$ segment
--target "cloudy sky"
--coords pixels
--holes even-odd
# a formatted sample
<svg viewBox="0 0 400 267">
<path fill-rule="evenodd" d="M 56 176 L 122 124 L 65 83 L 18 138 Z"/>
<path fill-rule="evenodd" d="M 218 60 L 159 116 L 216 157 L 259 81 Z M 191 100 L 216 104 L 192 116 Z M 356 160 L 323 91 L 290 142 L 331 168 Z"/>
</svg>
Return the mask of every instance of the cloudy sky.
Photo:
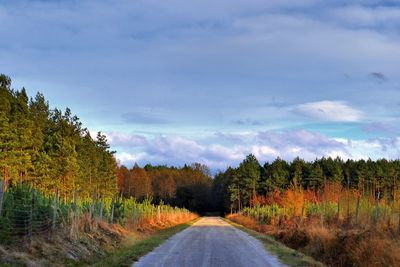
<svg viewBox="0 0 400 267">
<path fill-rule="evenodd" d="M 11 76 L 14 88 L 26 87 L 31 96 L 40 90 L 49 100 L 51 105 L 61 108 L 70 107 L 92 132 L 101 131 L 105 132 L 121 163 L 131 165 L 135 162 L 180 165 L 197 161 L 206 164 L 215 170 L 238 164 L 248 153 L 253 153 L 263 162 L 279 156 L 289 160 L 298 155 L 308 160 L 324 156 L 339 156 L 343 158 L 398 158 L 400 154 L 400 1 L 350 0 L 343 1 L 293 0 L 268 1 L 264 0 L 127 0 L 123 1 L 49 0 L 0 0 L 0 72 Z"/>
</svg>

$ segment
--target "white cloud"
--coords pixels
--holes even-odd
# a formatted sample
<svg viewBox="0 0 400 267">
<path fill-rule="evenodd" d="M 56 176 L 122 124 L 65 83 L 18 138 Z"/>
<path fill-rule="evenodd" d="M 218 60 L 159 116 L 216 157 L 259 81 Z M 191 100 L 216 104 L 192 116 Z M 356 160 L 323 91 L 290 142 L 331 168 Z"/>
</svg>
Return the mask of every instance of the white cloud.
<svg viewBox="0 0 400 267">
<path fill-rule="evenodd" d="M 197 158 L 204 150 L 204 148 L 193 140 L 188 139 L 178 136 L 162 136 L 151 140 L 146 148 L 149 154 L 153 153 L 155 155 L 171 157 L 172 158 L 178 156 L 183 156 L 188 159 Z"/>
<path fill-rule="evenodd" d="M 110 144 L 115 147 L 121 147 L 138 146 L 143 145 L 147 142 L 145 137 L 141 135 L 131 134 L 125 134 L 114 131 L 112 132 L 106 133 L 107 138 Z"/>
<path fill-rule="evenodd" d="M 351 158 L 356 159 L 369 159 L 367 158 L 375 159 L 379 159 L 383 158 L 390 159 L 400 159 L 400 137 L 394 137 L 392 138 L 375 138 L 363 140 L 352 140 L 336 139 L 346 145 L 347 152 L 348 150 L 351 155 Z"/>
<path fill-rule="evenodd" d="M 323 121 L 338 122 L 356 122 L 361 120 L 362 116 L 362 112 L 348 105 L 344 102 L 340 101 L 321 101 L 317 102 L 312 102 L 298 105 L 293 108 L 294 112 L 311 118 L 316 119 Z"/>
<path fill-rule="evenodd" d="M 147 154 L 142 152 L 140 153 L 135 153 L 120 152 L 117 156 L 117 160 L 122 164 L 129 165 L 127 166 L 132 166 L 133 164 L 145 159 L 147 155 L 145 155 Z"/>
<path fill-rule="evenodd" d="M 186 163 L 198 162 L 208 165 L 211 169 L 215 170 L 238 165 L 248 154 L 253 153 L 261 163 L 274 160 L 277 156 L 287 160 L 291 160 L 298 156 L 306 160 L 312 160 L 323 157 L 340 157 L 344 159 L 365 159 L 370 158 L 374 159 L 383 158 L 393 159 L 400 157 L 400 137 L 392 138 L 380 138 L 361 140 L 355 140 L 340 138 L 331 138 L 316 132 L 312 132 L 304 130 L 287 130 L 285 131 L 272 131 L 230 134 L 219 133 L 218 139 L 213 139 L 213 143 L 207 143 L 180 136 L 157 136 L 152 138 L 148 137 L 145 142 L 138 143 L 136 147 L 126 146 L 116 154 L 119 161 L 130 166 L 135 162 L 143 165 L 147 163 L 174 165 L 181 166 Z M 229 140 L 230 145 L 223 145 L 225 137 L 236 140 L 236 144 Z"/>
<path fill-rule="evenodd" d="M 213 170 L 224 169 L 228 166 L 237 166 L 248 154 L 253 153 L 259 160 L 261 164 L 279 157 L 289 161 L 298 156 L 309 161 L 323 157 L 340 157 L 344 159 L 377 159 L 382 158 L 395 159 L 400 157 L 400 137 L 386 138 L 379 138 L 360 140 L 341 138 L 331 138 L 316 132 L 301 130 L 287 130 L 283 131 L 243 132 L 226 134 L 219 132 L 218 139 L 212 139 L 212 143 L 200 142 L 196 140 L 180 136 L 164 136 L 146 137 L 146 142 L 138 142 L 136 146 L 131 146 L 129 142 L 117 152 L 117 158 L 121 164 L 131 166 L 136 162 L 142 165 L 149 163 L 154 164 L 163 164 L 179 166 L 196 162 L 208 165 Z M 125 135 L 126 140 L 130 140 L 129 135 Z M 134 134 L 132 139 L 136 138 Z"/>
<path fill-rule="evenodd" d="M 283 131 L 270 131 L 258 132 L 256 139 L 259 146 L 267 145 L 273 148 L 276 152 L 276 156 L 289 160 L 290 160 L 298 156 L 308 160 L 312 160 L 318 157 L 333 155 L 342 155 L 348 157 L 350 157 L 345 146 L 340 142 L 316 132 L 312 132 L 304 130 L 287 130 Z"/>
<path fill-rule="evenodd" d="M 254 145 L 251 149 L 251 153 L 255 155 L 256 157 L 260 159 L 265 158 L 263 159 L 268 158 L 275 157 L 279 156 L 279 152 L 269 146 L 264 145 L 260 146 Z"/>
</svg>

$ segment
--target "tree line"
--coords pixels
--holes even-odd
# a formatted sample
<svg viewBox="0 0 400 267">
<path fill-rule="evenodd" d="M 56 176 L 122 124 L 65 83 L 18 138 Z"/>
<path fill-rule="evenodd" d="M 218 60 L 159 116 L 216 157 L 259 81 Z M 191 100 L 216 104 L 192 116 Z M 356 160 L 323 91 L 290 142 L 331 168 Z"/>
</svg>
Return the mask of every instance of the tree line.
<svg viewBox="0 0 400 267">
<path fill-rule="evenodd" d="M 110 148 L 105 135 L 99 132 L 96 138 L 92 138 L 88 130 L 83 127 L 78 117 L 72 114 L 69 108 L 64 111 L 57 109 L 50 109 L 48 102 L 40 92 L 33 98 L 29 98 L 25 89 L 15 90 L 11 88 L 11 79 L 4 75 L 0 75 L 0 180 L 4 178 L 7 187 L 14 186 L 18 183 L 28 183 L 46 193 L 51 193 L 58 189 L 63 200 L 72 199 L 75 189 L 83 197 L 91 197 L 93 191 L 105 196 L 115 194 L 117 190 L 116 179 L 116 169 L 117 165 L 114 153 Z"/>
<path fill-rule="evenodd" d="M 249 154 L 237 168 L 230 167 L 226 170 L 216 174 L 212 186 L 212 194 L 214 197 L 214 209 L 220 210 L 225 212 L 242 210 L 245 207 L 250 207 L 258 196 L 268 196 L 275 192 L 282 192 L 288 189 L 295 188 L 308 189 L 317 192 L 321 191 L 328 182 L 335 182 L 341 184 L 344 188 L 357 190 L 363 194 L 368 194 L 389 200 L 396 200 L 398 197 L 398 185 L 400 181 L 400 160 L 390 160 L 382 159 L 375 161 L 369 160 L 343 160 L 338 157 L 333 159 L 332 157 L 317 159 L 311 162 L 307 162 L 297 157 L 291 162 L 278 158 L 272 162 L 267 162 L 262 166 L 253 154 Z"/>
<path fill-rule="evenodd" d="M 207 166 L 195 163 L 181 167 L 155 166 L 148 164 L 141 168 L 136 164 L 130 169 L 124 166 L 118 167 L 118 187 L 121 194 L 125 197 L 134 197 L 139 200 L 150 198 L 157 203 L 161 201 L 170 205 L 186 208 L 190 210 L 202 213 L 212 209 L 213 205 L 211 198 L 211 192 L 212 180 L 210 172 Z"/>
<path fill-rule="evenodd" d="M 230 167 L 218 173 L 212 178 L 209 169 L 205 166 L 197 163 L 181 167 L 153 166 L 149 164 L 141 168 L 137 165 L 130 169 L 124 166 L 118 166 L 115 156 L 115 151 L 111 151 L 105 135 L 100 132 L 93 138 L 77 117 L 67 108 L 64 112 L 57 108 L 51 109 L 43 94 L 39 93 L 33 98 L 29 98 L 25 89 L 15 90 L 11 88 L 11 78 L 0 74 L 0 180 L 5 180 L 8 187 L 21 183 L 29 183 L 46 194 L 53 194 L 56 188 L 64 201 L 72 200 L 75 190 L 79 192 L 81 198 L 92 198 L 94 193 L 99 196 L 109 197 L 120 194 L 126 197 L 133 196 L 139 200 L 150 198 L 156 202 L 162 202 L 200 212 L 209 211 L 227 212 L 232 210 L 236 211 L 252 205 L 253 200 L 258 196 L 266 196 L 277 191 L 283 191 L 291 187 L 321 191 L 327 182 L 337 182 L 349 189 L 355 189 L 392 200 L 397 198 L 398 187 L 400 176 L 400 161 L 383 159 L 375 161 L 370 160 L 343 160 L 339 158 L 323 158 L 308 162 L 298 158 L 290 162 L 279 158 L 261 165 L 254 155 L 248 155 L 237 168 Z"/>
<path fill-rule="evenodd" d="M 327 184 L 336 183 L 349 190 L 353 190 L 388 200 L 395 200 L 399 197 L 398 193 L 400 178 L 400 161 L 382 159 L 375 161 L 369 160 L 343 160 L 339 158 L 323 158 L 308 162 L 298 157 L 292 161 L 288 161 L 278 158 L 271 162 L 265 162 L 262 166 L 255 156 L 250 154 L 236 167 L 229 167 L 224 171 L 220 171 L 212 179 L 208 167 L 197 163 L 180 168 L 176 167 L 158 166 L 147 165 L 141 168 L 136 164 L 131 170 L 122 165 L 118 171 L 118 188 L 125 197 L 133 196 L 140 200 L 151 196 L 156 201 L 163 201 L 169 204 L 187 208 L 201 213 L 207 211 L 226 213 L 232 211 L 239 211 L 246 207 L 251 207 L 261 197 L 265 197 L 291 189 L 298 189 L 311 190 L 315 192 L 322 192 Z"/>
</svg>

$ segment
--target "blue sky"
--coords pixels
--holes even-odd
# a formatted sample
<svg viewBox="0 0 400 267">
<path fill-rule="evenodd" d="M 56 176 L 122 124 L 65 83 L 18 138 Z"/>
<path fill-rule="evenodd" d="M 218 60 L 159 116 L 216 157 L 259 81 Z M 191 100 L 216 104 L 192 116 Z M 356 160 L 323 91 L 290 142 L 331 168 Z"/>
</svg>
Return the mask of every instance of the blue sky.
<svg viewBox="0 0 400 267">
<path fill-rule="evenodd" d="M 298 155 L 308 160 L 324 156 L 339 156 L 345 158 L 399 158 L 400 151 L 400 1 L 351 1 L 284 0 L 278 1 L 195 0 L 73 1 L 62 0 L 34 1 L 0 1 L 0 71 L 12 77 L 15 89 L 25 86 L 31 95 L 39 91 L 43 92 L 53 106 L 71 108 L 92 132 L 105 131 L 120 162 L 128 165 L 149 163 L 182 165 L 196 161 L 209 165 L 214 170 L 239 163 L 248 153 L 253 153 L 263 162 L 279 156 L 289 160 Z"/>
</svg>

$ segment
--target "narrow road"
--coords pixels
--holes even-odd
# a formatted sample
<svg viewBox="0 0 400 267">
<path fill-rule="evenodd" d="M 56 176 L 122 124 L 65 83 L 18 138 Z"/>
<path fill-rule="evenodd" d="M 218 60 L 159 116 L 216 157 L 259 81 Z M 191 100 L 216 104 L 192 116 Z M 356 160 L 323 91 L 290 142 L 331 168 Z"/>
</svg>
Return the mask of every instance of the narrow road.
<svg viewBox="0 0 400 267">
<path fill-rule="evenodd" d="M 250 236 L 244 232 L 232 226 L 218 217 L 205 217 L 200 220 L 190 227 L 172 237 L 153 251 L 143 257 L 132 266 L 136 267 L 165 266 L 172 267 L 185 266 L 196 267 L 200 266 L 237 267 L 258 267 L 265 266 L 269 267 L 284 266 L 273 256 L 266 251 L 260 241 Z"/>
</svg>

